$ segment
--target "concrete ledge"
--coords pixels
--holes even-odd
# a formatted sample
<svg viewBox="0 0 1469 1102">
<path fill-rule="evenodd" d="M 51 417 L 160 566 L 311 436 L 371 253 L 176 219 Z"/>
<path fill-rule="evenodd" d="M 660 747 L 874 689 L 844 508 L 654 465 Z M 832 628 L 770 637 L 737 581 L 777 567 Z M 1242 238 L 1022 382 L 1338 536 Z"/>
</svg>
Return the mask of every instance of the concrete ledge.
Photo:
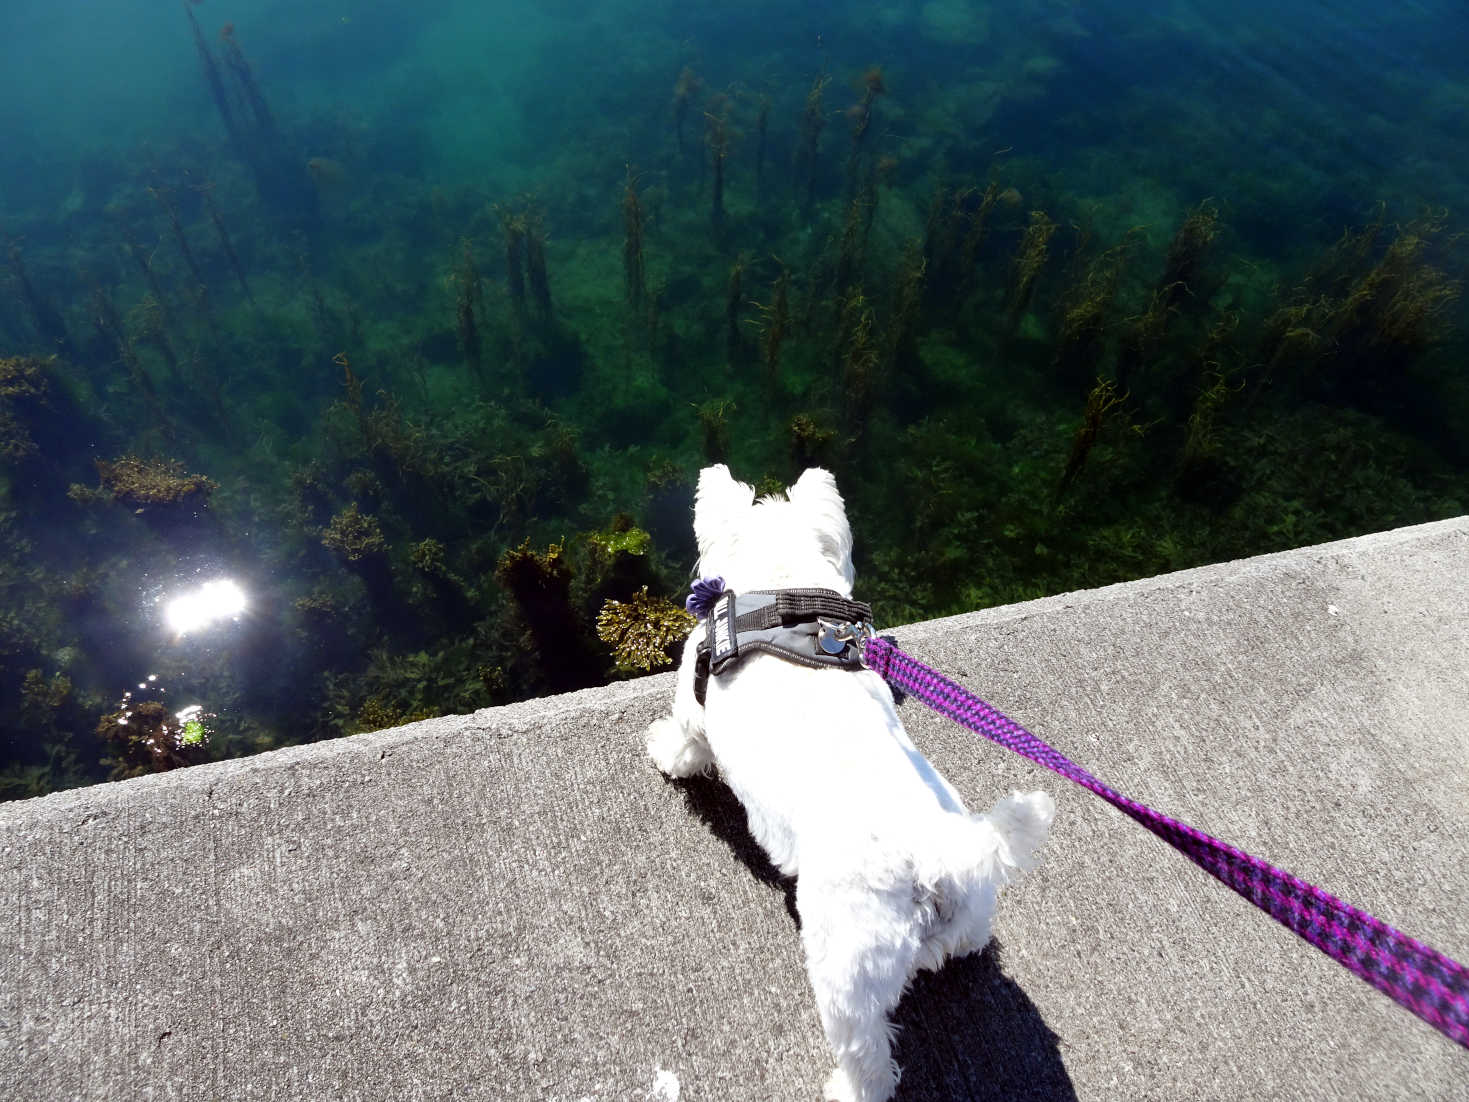
<svg viewBox="0 0 1469 1102">
<path fill-rule="evenodd" d="M 716 782 L 669 785 L 643 760 L 640 729 L 668 706 L 671 675 L 0 807 L 0 1097 L 29 1100 L 137 1098 L 671 1100 L 815 1099 L 828 1068 L 785 886 L 754 852 L 739 809 Z M 1462 961 L 1469 957 L 1469 521 L 1469 517 L 917 625 L 896 632 L 906 649 L 956 676 L 1114 786 L 1315 882 Z M 910 704 L 903 715 L 917 741 L 975 805 L 1015 786 L 1045 786 L 1061 805 L 1043 868 L 1001 908 L 996 949 L 920 982 L 901 1008 L 902 1099 L 1465 1099 L 1468 1054 L 1316 952 L 1095 798 Z"/>
</svg>

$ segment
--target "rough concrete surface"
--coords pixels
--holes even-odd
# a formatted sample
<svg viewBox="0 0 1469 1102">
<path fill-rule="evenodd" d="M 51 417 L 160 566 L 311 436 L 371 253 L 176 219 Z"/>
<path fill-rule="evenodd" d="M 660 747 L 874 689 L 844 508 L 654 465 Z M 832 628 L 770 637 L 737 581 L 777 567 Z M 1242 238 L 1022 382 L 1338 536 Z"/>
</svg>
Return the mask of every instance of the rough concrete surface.
<svg viewBox="0 0 1469 1102">
<path fill-rule="evenodd" d="M 641 729 L 668 706 L 673 678 L 664 676 L 0 807 L 0 1096 L 8 1099 L 709 1100 L 817 1099 L 829 1061 L 804 978 L 789 890 L 753 850 L 740 811 L 717 782 L 666 783 L 643 758 Z M 1469 950 L 1469 517 L 937 621 L 896 631 L 905 649 L 954 675 L 1115 787 L 1300 875 L 1463 961 Z M 976 806 L 1013 787 L 1045 786 L 1060 806 L 1043 867 L 1001 907 L 996 948 L 919 981 L 900 1009 L 901 1099 L 1469 1099 L 1469 1055 L 1225 889 L 1090 794 L 908 703 L 901 711 L 916 740 Z"/>
</svg>

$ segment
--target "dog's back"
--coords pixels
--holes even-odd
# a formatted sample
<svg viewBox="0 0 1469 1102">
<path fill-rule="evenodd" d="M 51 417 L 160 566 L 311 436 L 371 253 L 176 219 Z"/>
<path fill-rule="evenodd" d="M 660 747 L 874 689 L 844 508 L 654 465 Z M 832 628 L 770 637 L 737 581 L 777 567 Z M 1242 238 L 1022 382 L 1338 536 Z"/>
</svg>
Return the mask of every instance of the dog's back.
<svg viewBox="0 0 1469 1102">
<path fill-rule="evenodd" d="M 711 682 L 705 708 L 705 733 L 721 775 L 748 811 L 752 833 L 783 873 L 797 873 L 801 841 L 827 835 L 879 837 L 895 842 L 938 812 L 964 814 L 964 805 L 956 792 L 916 749 L 900 723 L 887 686 L 873 673 L 806 669 L 766 654 L 747 658 L 738 670 Z"/>
</svg>

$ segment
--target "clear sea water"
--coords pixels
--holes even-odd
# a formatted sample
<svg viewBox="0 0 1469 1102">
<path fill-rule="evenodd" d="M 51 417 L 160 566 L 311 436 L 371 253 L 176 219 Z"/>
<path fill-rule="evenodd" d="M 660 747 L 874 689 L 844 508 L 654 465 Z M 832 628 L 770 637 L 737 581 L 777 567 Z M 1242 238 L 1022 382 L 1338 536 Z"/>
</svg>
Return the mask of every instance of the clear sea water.
<svg viewBox="0 0 1469 1102">
<path fill-rule="evenodd" d="M 858 590 L 887 625 L 1458 514 L 1469 503 L 1464 275 L 1469 254 L 1469 16 L 1459 4 L 887 2 L 734 5 L 540 2 L 6 0 L 0 15 L 0 798 L 14 798 L 632 676 L 670 642 L 693 560 L 688 511 L 697 469 L 717 460 L 767 490 L 819 462 L 837 473 L 857 532 Z M 173 604 L 220 580 L 237 586 L 234 605 Z"/>
</svg>

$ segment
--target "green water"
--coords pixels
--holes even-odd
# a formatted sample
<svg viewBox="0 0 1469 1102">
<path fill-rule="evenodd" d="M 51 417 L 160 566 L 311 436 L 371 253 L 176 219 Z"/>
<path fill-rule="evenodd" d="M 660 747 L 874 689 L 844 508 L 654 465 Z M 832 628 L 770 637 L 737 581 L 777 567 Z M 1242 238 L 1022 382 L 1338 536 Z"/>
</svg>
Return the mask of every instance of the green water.
<svg viewBox="0 0 1469 1102">
<path fill-rule="evenodd" d="M 12 798 L 576 688 L 642 672 L 596 629 L 656 627 L 640 657 L 658 659 L 694 565 L 689 511 L 698 468 L 718 460 L 761 488 L 781 487 L 812 462 L 836 472 L 857 536 L 858 593 L 888 625 L 1459 514 L 1469 502 L 1464 278 L 1469 19 L 1448 4 L 1243 6 L 908 3 L 706 6 L 375 2 L 143 4 L 11 0 L 0 27 L 0 797 Z M 237 585 L 244 604 L 209 622 L 170 620 L 171 602 L 221 578 Z"/>
</svg>

